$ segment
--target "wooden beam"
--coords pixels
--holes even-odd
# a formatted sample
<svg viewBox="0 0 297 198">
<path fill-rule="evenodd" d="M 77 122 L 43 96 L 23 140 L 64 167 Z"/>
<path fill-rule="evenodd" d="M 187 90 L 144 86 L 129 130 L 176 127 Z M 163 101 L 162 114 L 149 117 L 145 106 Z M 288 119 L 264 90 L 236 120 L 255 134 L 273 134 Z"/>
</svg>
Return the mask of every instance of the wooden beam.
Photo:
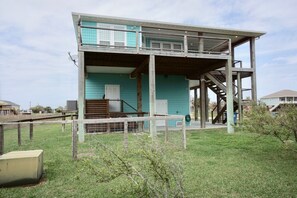
<svg viewBox="0 0 297 198">
<path fill-rule="evenodd" d="M 226 66 L 226 91 L 227 95 L 226 95 L 227 113 L 227 129 L 228 133 L 234 133 L 234 117 L 233 119 L 234 113 L 234 109 L 233 100 L 234 102 L 233 96 L 233 92 L 232 75 L 232 64 L 231 59 L 228 59 Z"/>
<path fill-rule="evenodd" d="M 0 155 L 3 155 L 4 151 L 4 125 L 0 125 Z"/>
<path fill-rule="evenodd" d="M 257 100 L 257 90 L 256 73 L 256 66 L 255 49 L 255 38 L 251 38 L 250 41 L 250 58 L 251 68 L 253 69 L 253 73 L 251 77 L 251 81 L 252 95 L 252 99 L 255 103 Z"/>
<path fill-rule="evenodd" d="M 242 83 L 241 74 L 239 71 L 237 74 L 237 85 L 238 101 L 238 107 L 239 121 L 242 121 L 243 117 L 242 112 Z"/>
<path fill-rule="evenodd" d="M 194 91 L 194 113 L 195 121 L 199 120 L 198 119 L 198 113 L 197 100 L 198 96 L 197 95 L 197 88 L 195 88 Z"/>
<path fill-rule="evenodd" d="M 150 55 L 149 58 L 149 103 L 150 113 L 150 117 L 154 117 L 156 113 L 156 93 L 155 76 L 155 57 L 154 55 Z M 150 133 L 152 138 L 155 138 L 156 134 L 156 122 L 155 120 L 151 120 L 150 123 Z"/>
<path fill-rule="evenodd" d="M 85 63 L 84 52 L 78 52 L 79 63 L 78 68 L 78 122 L 79 138 L 79 142 L 84 142 L 85 137 L 84 139 L 85 132 L 84 125 L 82 122 L 83 118 L 84 120 L 85 108 Z"/>
<path fill-rule="evenodd" d="M 130 76 L 131 78 L 135 78 L 137 75 L 142 73 L 142 72 L 149 63 L 150 59 L 150 57 L 146 58 L 145 59 L 135 70 L 131 72 Z M 154 64 L 155 66 L 155 63 Z"/>
<path fill-rule="evenodd" d="M 137 76 L 137 112 L 142 112 L 142 76 L 143 75 L 139 74 Z"/>
<path fill-rule="evenodd" d="M 205 93 L 206 87 L 205 79 L 204 75 L 201 75 L 200 80 L 200 124 L 201 128 L 205 128 L 205 121 L 206 123 L 205 114 L 206 116 L 205 111 L 206 113 L 205 104 L 206 104 L 205 99 L 206 91 Z"/>
</svg>

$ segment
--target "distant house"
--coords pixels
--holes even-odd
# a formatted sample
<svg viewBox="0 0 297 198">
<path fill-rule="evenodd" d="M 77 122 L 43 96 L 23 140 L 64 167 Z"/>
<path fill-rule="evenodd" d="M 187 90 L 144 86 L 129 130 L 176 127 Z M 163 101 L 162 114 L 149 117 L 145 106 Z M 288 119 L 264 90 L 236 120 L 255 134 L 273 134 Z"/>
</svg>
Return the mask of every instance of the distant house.
<svg viewBox="0 0 297 198">
<path fill-rule="evenodd" d="M 16 114 L 18 113 L 20 109 L 20 105 L 17 104 L 9 101 L 1 100 L 0 101 L 0 115 L 9 115 Z"/>
<path fill-rule="evenodd" d="M 276 92 L 269 95 L 265 96 L 260 99 L 261 102 L 266 104 L 269 107 L 270 111 L 274 111 L 282 104 L 297 104 L 297 91 L 289 90 L 283 90 Z"/>
</svg>

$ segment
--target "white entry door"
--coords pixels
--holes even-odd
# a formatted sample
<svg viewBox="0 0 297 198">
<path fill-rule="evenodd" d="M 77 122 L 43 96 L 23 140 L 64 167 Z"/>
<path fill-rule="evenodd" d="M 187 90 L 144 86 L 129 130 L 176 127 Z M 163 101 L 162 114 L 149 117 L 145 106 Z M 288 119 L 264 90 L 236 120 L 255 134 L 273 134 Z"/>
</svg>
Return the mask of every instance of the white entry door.
<svg viewBox="0 0 297 198">
<path fill-rule="evenodd" d="M 105 99 L 116 100 L 120 100 L 120 85 L 105 85 Z M 109 111 L 112 112 L 120 112 L 121 110 L 121 102 L 119 101 L 110 101 L 109 104 Z"/>
<path fill-rule="evenodd" d="M 165 115 L 169 114 L 168 113 L 168 101 L 166 100 L 156 100 L 156 114 Z M 160 120 L 156 122 L 156 126 L 165 126 L 165 120 Z"/>
</svg>

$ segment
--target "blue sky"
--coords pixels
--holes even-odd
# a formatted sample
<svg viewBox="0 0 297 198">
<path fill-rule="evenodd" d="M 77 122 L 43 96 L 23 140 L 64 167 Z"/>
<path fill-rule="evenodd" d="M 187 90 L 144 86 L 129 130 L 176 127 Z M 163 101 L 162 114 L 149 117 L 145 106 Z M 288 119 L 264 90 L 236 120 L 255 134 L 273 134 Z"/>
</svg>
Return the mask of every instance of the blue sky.
<svg viewBox="0 0 297 198">
<path fill-rule="evenodd" d="M 152 0 L 148 1 L 134 0 L 112 0 L 106 1 L 90 0 L 80 1 L 74 0 L 70 1 L 64 0 L 28 0 L 24 1 L 18 0 L 0 0 L 1 5 L 0 10 L 0 99 L 12 101 L 21 105 L 22 109 L 28 109 L 30 102 L 32 106 L 39 104 L 53 107 L 64 106 L 67 99 L 77 99 L 77 69 L 68 59 L 67 51 L 75 55 L 77 50 L 72 21 L 71 12 L 77 12 L 152 20 L 205 26 L 263 31 L 268 33 L 256 41 L 258 93 L 258 98 L 283 89 L 297 90 L 296 80 L 297 76 L 297 0 L 281 0 L 262 1 L 254 0 L 208 0 Z M 246 47 L 244 46 L 235 51 L 236 58 L 244 60 L 248 64 L 248 54 L 244 53 Z M 244 83 L 248 86 L 248 82 Z"/>
</svg>

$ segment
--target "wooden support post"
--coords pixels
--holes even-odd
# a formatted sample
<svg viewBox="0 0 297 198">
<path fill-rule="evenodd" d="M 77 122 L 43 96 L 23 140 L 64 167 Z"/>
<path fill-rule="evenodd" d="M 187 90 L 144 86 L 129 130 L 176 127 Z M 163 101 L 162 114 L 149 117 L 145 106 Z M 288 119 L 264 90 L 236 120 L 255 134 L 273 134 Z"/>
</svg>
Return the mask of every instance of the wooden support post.
<svg viewBox="0 0 297 198">
<path fill-rule="evenodd" d="M 62 123 L 62 132 L 65 132 L 65 123 Z M 65 116 L 67 114 L 64 112 L 62 112 L 62 116 Z M 65 121 L 67 119 L 64 117 L 62 117 L 62 121 Z"/>
<path fill-rule="evenodd" d="M 84 139 L 85 131 L 83 122 L 85 110 L 85 69 L 84 52 L 79 51 L 78 54 L 79 61 L 78 70 L 78 117 L 79 123 L 78 121 L 79 138 L 79 142 L 84 142 Z"/>
<path fill-rule="evenodd" d="M 204 49 L 204 42 L 203 38 L 198 37 L 200 38 L 198 38 L 199 46 L 199 50 L 198 48 L 199 53 L 203 53 Z M 198 35 L 199 36 L 203 36 L 203 33 L 199 32 Z"/>
<path fill-rule="evenodd" d="M 169 142 L 168 141 L 168 120 L 165 120 L 165 135 L 164 133 L 165 139 L 165 143 Z"/>
<path fill-rule="evenodd" d="M 257 90 L 256 73 L 256 65 L 255 48 L 255 38 L 251 38 L 250 41 L 250 58 L 251 68 L 253 68 L 253 72 L 251 78 L 251 82 L 252 96 L 252 100 L 255 102 L 257 102 Z"/>
<path fill-rule="evenodd" d="M 124 124 L 124 147 L 127 151 L 128 147 L 128 123 L 125 119 Z"/>
<path fill-rule="evenodd" d="M 185 117 L 183 117 L 182 122 L 182 136 L 183 148 L 186 149 L 186 143 L 187 145 L 186 140 L 186 126 Z"/>
<path fill-rule="evenodd" d="M 154 117 L 156 112 L 156 96 L 155 79 L 155 57 L 154 55 L 150 55 L 149 62 L 149 103 L 150 113 L 150 117 Z M 156 120 L 150 120 L 150 134 L 153 139 L 156 135 Z"/>
<path fill-rule="evenodd" d="M 233 133 L 234 131 L 234 115 L 233 94 L 232 74 L 232 65 L 231 58 L 227 60 L 226 66 L 226 70 L 225 68 L 226 74 L 226 83 L 227 93 L 226 97 L 227 109 L 227 129 L 228 133 Z"/>
<path fill-rule="evenodd" d="M 136 50 L 138 54 L 139 52 L 139 45 L 140 47 L 139 43 L 140 45 L 139 40 L 139 31 L 136 31 Z"/>
<path fill-rule="evenodd" d="M 208 88 L 205 84 L 205 121 L 208 122 L 209 122 L 209 107 L 208 92 Z"/>
<path fill-rule="evenodd" d="M 194 113 L 195 121 L 199 120 L 198 119 L 198 115 L 197 100 L 197 88 L 195 88 L 194 91 Z"/>
<path fill-rule="evenodd" d="M 137 78 L 137 112 L 140 113 L 142 112 L 142 77 L 141 73 L 138 73 Z M 143 132 L 143 122 L 138 122 L 138 129 L 141 129 Z M 139 117 L 144 115 L 138 114 L 138 118 Z"/>
<path fill-rule="evenodd" d="M 21 146 L 21 126 L 19 122 L 17 126 L 18 126 L 18 145 Z"/>
<path fill-rule="evenodd" d="M 200 80 L 200 124 L 201 128 L 205 128 L 205 124 L 206 120 L 205 118 L 206 112 L 205 114 L 206 110 L 205 108 L 206 106 L 205 95 L 206 91 L 205 93 L 206 85 L 204 75 L 201 75 Z"/>
<path fill-rule="evenodd" d="M 237 74 L 237 85 L 238 101 L 238 111 L 239 121 L 242 121 L 243 116 L 242 111 L 242 83 L 241 74 L 239 71 Z"/>
<path fill-rule="evenodd" d="M 216 98 L 217 102 L 217 115 L 219 115 L 221 110 L 220 98 L 218 94 L 217 94 Z M 219 122 L 222 120 L 221 117 L 218 119 L 218 123 Z"/>
<path fill-rule="evenodd" d="M 77 160 L 77 130 L 78 128 L 77 123 L 78 125 L 77 121 L 73 121 L 72 124 L 72 156 L 73 160 Z"/>
<path fill-rule="evenodd" d="M 186 33 L 185 32 L 184 39 L 184 49 L 185 57 L 187 55 L 188 51 L 188 41 Z"/>
<path fill-rule="evenodd" d="M 4 126 L 2 125 L 0 125 L 0 155 L 3 155 L 4 153 Z"/>
<path fill-rule="evenodd" d="M 30 140 L 34 139 L 33 138 L 33 121 L 31 119 L 29 126 L 29 128 Z"/>
</svg>

